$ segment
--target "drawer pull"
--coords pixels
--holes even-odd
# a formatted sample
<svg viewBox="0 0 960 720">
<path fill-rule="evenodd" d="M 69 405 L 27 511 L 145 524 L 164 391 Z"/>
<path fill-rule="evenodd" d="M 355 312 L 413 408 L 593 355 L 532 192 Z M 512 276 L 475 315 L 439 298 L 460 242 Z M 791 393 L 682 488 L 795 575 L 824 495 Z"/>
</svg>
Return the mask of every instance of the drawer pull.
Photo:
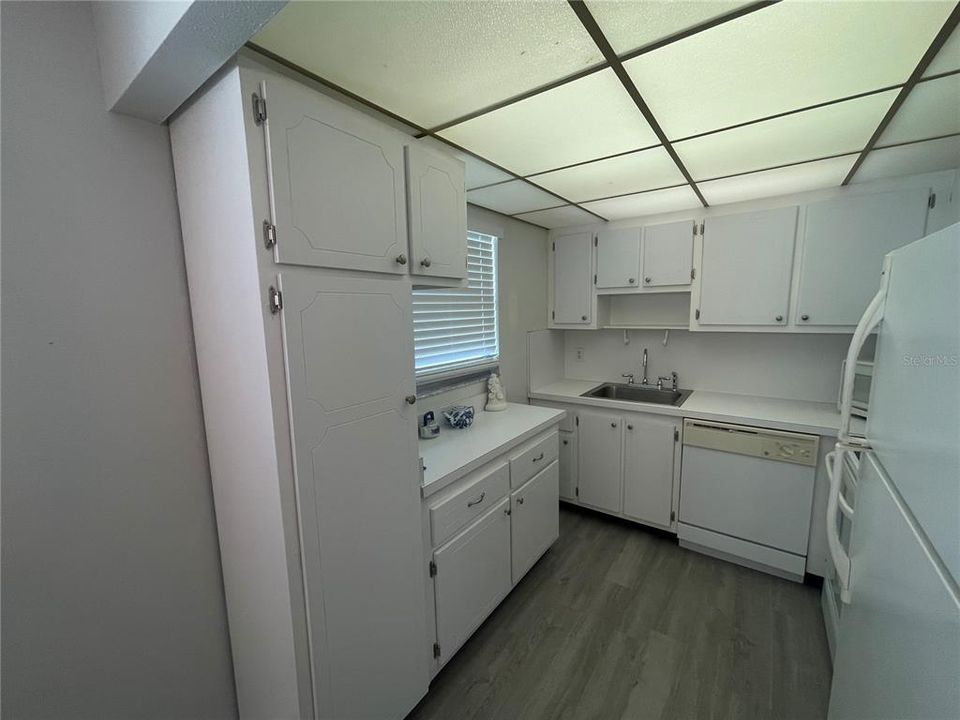
<svg viewBox="0 0 960 720">
<path fill-rule="evenodd" d="M 479 497 L 474 500 L 468 502 L 466 507 L 471 507 L 476 505 L 482 503 L 485 497 L 485 491 L 483 491 Z"/>
<path fill-rule="evenodd" d="M 517 502 L 522 505 L 524 503 L 524 499 L 521 495 L 521 497 L 518 497 Z"/>
<path fill-rule="evenodd" d="M 540 455 L 532 459 L 532 462 L 536 463 L 544 458 L 544 452 L 541 452 Z"/>
</svg>

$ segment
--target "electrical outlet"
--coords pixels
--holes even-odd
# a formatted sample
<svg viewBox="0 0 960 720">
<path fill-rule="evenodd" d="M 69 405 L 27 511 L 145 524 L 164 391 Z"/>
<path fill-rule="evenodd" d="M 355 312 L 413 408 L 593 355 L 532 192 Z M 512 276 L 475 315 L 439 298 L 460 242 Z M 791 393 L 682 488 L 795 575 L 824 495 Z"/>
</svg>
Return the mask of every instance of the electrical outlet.
<svg viewBox="0 0 960 720">
<path fill-rule="evenodd" d="M 576 348 L 576 360 L 581 362 L 584 358 L 584 348 L 580 347 Z"/>
</svg>

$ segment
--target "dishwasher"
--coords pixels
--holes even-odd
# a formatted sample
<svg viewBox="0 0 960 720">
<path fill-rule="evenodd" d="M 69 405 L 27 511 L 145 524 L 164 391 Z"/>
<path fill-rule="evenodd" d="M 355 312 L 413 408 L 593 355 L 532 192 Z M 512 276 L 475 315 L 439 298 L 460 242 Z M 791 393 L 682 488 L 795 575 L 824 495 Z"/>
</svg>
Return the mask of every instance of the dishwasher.
<svg viewBox="0 0 960 720">
<path fill-rule="evenodd" d="M 717 422 L 684 419 L 678 531 L 681 546 L 716 557 L 796 581 L 802 581 L 804 576 L 819 445 L 818 436 Z"/>
</svg>

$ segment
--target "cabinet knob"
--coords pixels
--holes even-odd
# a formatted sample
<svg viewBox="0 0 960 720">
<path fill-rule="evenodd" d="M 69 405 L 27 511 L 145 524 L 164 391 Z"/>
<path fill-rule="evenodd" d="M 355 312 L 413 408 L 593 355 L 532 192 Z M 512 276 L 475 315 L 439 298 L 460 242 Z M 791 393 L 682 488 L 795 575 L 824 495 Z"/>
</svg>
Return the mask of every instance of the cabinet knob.
<svg viewBox="0 0 960 720">
<path fill-rule="evenodd" d="M 524 503 L 524 499 L 521 495 L 521 497 L 518 497 L 517 502 L 522 505 Z"/>
<path fill-rule="evenodd" d="M 428 255 L 422 259 L 420 263 L 422 267 L 428 268 L 432 265 L 431 260 Z"/>
<path fill-rule="evenodd" d="M 628 430 L 633 430 L 633 426 L 632 424 L 628 424 L 627 427 Z"/>
<path fill-rule="evenodd" d="M 582 321 L 587 321 L 587 319 L 588 319 L 586 315 L 582 315 L 581 317 Z"/>
<path fill-rule="evenodd" d="M 648 276 L 644 278 L 645 283 L 649 283 L 652 281 L 652 277 Z"/>
<path fill-rule="evenodd" d="M 568 440 L 563 440 L 562 443 L 564 445 L 568 445 Z"/>
<path fill-rule="evenodd" d="M 611 422 L 611 426 L 612 428 L 616 428 L 617 427 L 617 423 L 615 422 Z"/>
<path fill-rule="evenodd" d="M 412 405 L 416 403 L 417 402 L 417 398 L 415 394 L 410 394 L 412 395 L 407 395 L 405 398 L 406 403 Z"/>
<path fill-rule="evenodd" d="M 405 254 L 401 253 L 395 258 L 395 262 L 400 265 L 406 265 L 407 263 L 407 258 Z"/>
<path fill-rule="evenodd" d="M 801 315 L 801 320 L 803 321 L 807 321 L 809 320 L 809 316 L 808 314 L 805 314 Z"/>
<path fill-rule="evenodd" d="M 511 509 L 508 507 L 504 509 L 504 515 L 506 516 L 510 516 L 511 514 Z"/>
<path fill-rule="evenodd" d="M 629 278 L 629 284 L 635 284 L 636 282 L 636 278 Z"/>
<path fill-rule="evenodd" d="M 777 322 L 782 322 L 783 318 L 783 316 L 781 315 L 777 315 L 775 319 L 776 319 Z"/>
</svg>

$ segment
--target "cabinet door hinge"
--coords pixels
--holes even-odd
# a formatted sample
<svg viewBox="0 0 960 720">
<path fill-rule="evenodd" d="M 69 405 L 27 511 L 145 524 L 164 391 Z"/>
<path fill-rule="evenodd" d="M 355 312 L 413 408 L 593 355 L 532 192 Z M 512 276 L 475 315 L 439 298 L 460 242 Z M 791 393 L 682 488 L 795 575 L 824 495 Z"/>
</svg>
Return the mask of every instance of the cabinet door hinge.
<svg viewBox="0 0 960 720">
<path fill-rule="evenodd" d="M 435 561 L 431 560 L 429 563 L 429 576 L 434 578 L 437 574 L 437 566 Z"/>
<path fill-rule="evenodd" d="M 673 522 L 676 520 L 676 513 L 673 509 L 671 512 L 670 519 L 670 521 Z"/>
<path fill-rule="evenodd" d="M 690 275 L 691 280 L 695 279 L 696 275 L 695 268 L 691 268 Z"/>
<path fill-rule="evenodd" d="M 598 235 L 595 235 L 594 238 L 594 247 L 597 247 L 598 245 Z"/>
<path fill-rule="evenodd" d="M 704 235 L 705 223 L 705 221 L 701 221 L 699 225 L 699 233 L 701 237 Z"/>
<path fill-rule="evenodd" d="M 551 311 L 551 318 L 555 320 L 555 311 Z"/>
<path fill-rule="evenodd" d="M 695 319 L 698 320 L 700 319 L 700 309 L 696 309 L 695 312 Z"/>
<path fill-rule="evenodd" d="M 931 193 L 928 199 L 928 207 L 932 209 L 936 206 L 936 193 Z"/>
<path fill-rule="evenodd" d="M 439 643 L 434 643 L 433 646 L 433 657 L 439 659 L 441 654 L 441 649 Z"/>
<path fill-rule="evenodd" d="M 597 274 L 594 274 L 593 279 L 594 285 L 598 284 L 597 283 Z"/>
<path fill-rule="evenodd" d="M 283 309 L 283 297 L 281 291 L 271 285 L 268 292 L 269 294 L 269 306 L 271 314 L 276 314 Z"/>
<path fill-rule="evenodd" d="M 263 220 L 263 238 L 266 249 L 272 249 L 277 243 L 276 226 L 268 220 Z"/>
<path fill-rule="evenodd" d="M 579 497 L 579 487 L 576 487 L 575 490 L 575 497 Z"/>
<path fill-rule="evenodd" d="M 680 441 L 679 440 L 679 428 L 675 427 L 674 430 L 674 442 Z"/>
<path fill-rule="evenodd" d="M 554 242 L 556 241 L 552 242 L 552 249 L 555 253 L 556 247 L 556 243 Z"/>
<path fill-rule="evenodd" d="M 253 116 L 256 124 L 259 125 L 263 124 L 267 119 L 267 109 L 266 100 L 257 93 L 255 92 L 252 96 L 252 104 Z"/>
<path fill-rule="evenodd" d="M 579 427 L 579 416 L 575 416 L 575 426 Z"/>
</svg>

